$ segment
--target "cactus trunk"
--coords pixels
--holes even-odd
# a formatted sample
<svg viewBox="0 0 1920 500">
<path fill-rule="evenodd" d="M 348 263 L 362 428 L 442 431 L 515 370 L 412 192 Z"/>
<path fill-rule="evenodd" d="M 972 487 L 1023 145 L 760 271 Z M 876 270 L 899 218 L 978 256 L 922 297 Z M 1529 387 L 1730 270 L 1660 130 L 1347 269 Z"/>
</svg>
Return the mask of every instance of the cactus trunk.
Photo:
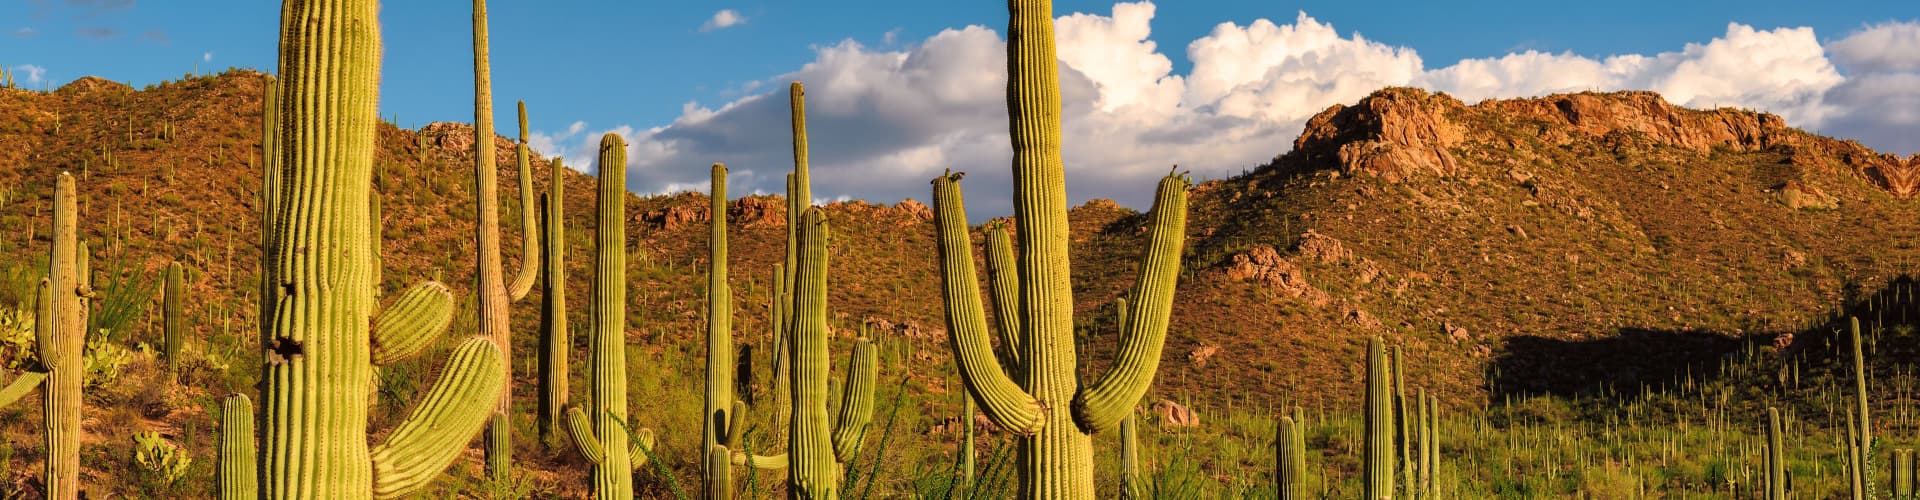
<svg viewBox="0 0 1920 500">
<path fill-rule="evenodd" d="M 1365 399 L 1363 483 L 1364 498 L 1372 500 L 1393 498 L 1394 493 L 1394 481 L 1395 465 L 1393 444 L 1395 428 L 1389 369 L 1382 338 L 1375 336 L 1368 340 L 1365 385 Z"/>
<path fill-rule="evenodd" d="M 567 324 L 566 285 L 565 278 L 564 169 L 558 156 L 550 163 L 552 176 L 549 191 L 543 199 L 541 224 L 544 234 L 546 251 L 544 255 L 543 289 L 542 344 L 540 405 L 542 409 L 540 427 L 542 442 L 550 447 L 554 445 L 562 423 L 569 396 L 569 358 L 572 346 Z"/>
<path fill-rule="evenodd" d="M 171 262 L 166 269 L 165 274 L 163 305 L 163 348 L 169 379 L 178 376 L 179 354 L 181 348 L 183 323 L 185 319 L 183 308 L 184 291 L 182 266 L 177 262 Z"/>
<path fill-rule="evenodd" d="M 48 281 L 43 282 L 41 314 L 37 320 L 39 358 L 49 371 L 43 390 L 44 441 L 47 455 L 44 465 L 44 480 L 47 498 L 65 500 L 80 498 L 80 459 L 82 392 L 84 375 L 83 350 L 87 325 L 87 297 L 91 295 L 86 268 L 87 252 L 78 239 L 77 196 L 75 182 L 71 175 L 62 172 L 57 179 L 53 205 L 53 228 Z"/>
<path fill-rule="evenodd" d="M 259 499 L 255 423 L 255 415 L 250 398 L 243 394 L 235 394 L 223 400 L 221 418 L 218 480 L 221 500 L 252 500 Z"/>
<path fill-rule="evenodd" d="M 727 280 L 727 168 L 721 164 L 714 164 L 711 169 L 712 182 L 709 199 L 710 236 L 709 240 L 710 260 L 707 289 L 706 390 L 703 414 L 703 454 L 709 454 L 729 438 L 723 434 L 731 420 L 729 414 L 735 401 L 733 378 L 734 364 L 731 325 L 732 311 L 730 290 Z M 710 484 L 730 477 L 728 470 L 714 470 L 715 466 L 727 469 L 727 460 L 703 462 L 705 478 Z M 709 484 L 708 491 L 715 491 L 717 485 Z"/>
<path fill-rule="evenodd" d="M 1779 409 L 1770 407 L 1768 411 L 1766 463 L 1767 470 L 1766 495 L 1767 500 L 1786 500 L 1786 487 L 1784 458 L 1785 454 Z"/>
<path fill-rule="evenodd" d="M 1277 420 L 1275 444 L 1275 482 L 1276 498 L 1280 500 L 1304 500 L 1306 496 L 1301 479 L 1305 472 L 1300 465 L 1304 460 L 1304 444 L 1299 441 L 1295 430 L 1296 422 L 1293 418 L 1282 416 Z"/>
<path fill-rule="evenodd" d="M 1130 415 L 1121 421 L 1119 429 L 1120 452 L 1122 465 L 1121 478 L 1121 498 L 1134 499 L 1148 498 L 1142 488 L 1138 460 L 1139 452 L 1137 438 L 1137 415 Z"/>
<path fill-rule="evenodd" d="M 569 413 L 569 434 L 580 451 L 593 465 L 592 478 L 594 499 L 632 499 L 631 471 L 639 462 L 631 459 L 626 428 L 627 404 L 625 337 L 626 311 L 626 257 L 625 202 L 626 144 L 618 135 L 609 133 L 602 137 L 599 153 L 599 182 L 592 319 L 588 373 L 591 389 L 586 416 L 575 406 Z"/>
</svg>

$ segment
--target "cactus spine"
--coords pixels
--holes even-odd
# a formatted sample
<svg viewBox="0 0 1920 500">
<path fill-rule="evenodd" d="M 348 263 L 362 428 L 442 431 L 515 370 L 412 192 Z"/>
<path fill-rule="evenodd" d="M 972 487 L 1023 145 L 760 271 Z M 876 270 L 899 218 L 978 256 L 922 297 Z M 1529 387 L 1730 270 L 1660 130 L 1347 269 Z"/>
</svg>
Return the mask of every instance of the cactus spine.
<svg viewBox="0 0 1920 500">
<path fill-rule="evenodd" d="M 1394 475 L 1395 465 L 1393 443 L 1395 425 L 1388 363 L 1381 338 L 1375 335 L 1368 340 L 1365 386 L 1365 400 L 1363 481 L 1364 499 L 1392 498 L 1394 494 Z"/>
<path fill-rule="evenodd" d="M 1135 407 L 1154 377 L 1164 343 L 1185 235 L 1187 180 L 1174 174 L 1160 181 L 1151 214 L 1149 241 L 1131 297 L 1134 303 L 1121 336 L 1117 361 L 1088 385 L 1077 377 L 1066 195 L 1061 150 L 1061 107 L 1050 0 L 1010 0 L 1007 98 L 1013 154 L 1019 307 L 1009 309 L 1019 314 L 1019 367 L 1000 367 L 988 342 L 966 218 L 955 174 L 935 178 L 934 196 L 949 337 L 969 391 L 992 421 L 1019 436 L 1020 496 L 1028 499 L 1094 498 L 1091 435 L 1110 430 Z"/>
<path fill-rule="evenodd" d="M 169 264 L 165 271 L 163 306 L 163 347 L 169 378 L 177 376 L 180 350 L 182 343 L 181 335 L 185 318 L 182 301 L 184 294 L 182 266 L 176 261 Z"/>
<path fill-rule="evenodd" d="M 539 247 L 536 240 L 530 170 L 526 145 L 528 136 L 524 102 L 519 105 L 520 136 L 516 148 L 521 199 L 522 246 L 521 265 L 511 284 L 505 281 L 500 246 L 497 188 L 498 167 L 495 156 L 486 0 L 473 0 L 473 41 L 475 102 L 474 159 L 477 204 L 477 310 L 481 336 L 491 339 L 503 355 L 502 375 L 510 375 L 511 343 L 508 316 L 509 304 L 526 297 L 538 273 Z M 511 377 L 507 376 L 493 412 L 487 435 L 487 468 L 495 480 L 508 480 L 511 463 Z"/>
<path fill-rule="evenodd" d="M 549 191 L 544 197 L 542 206 L 545 254 L 544 252 L 542 339 L 545 348 L 542 353 L 540 403 L 542 408 L 540 430 L 542 442 L 551 446 L 560 431 L 569 397 L 569 358 L 572 345 L 566 319 L 567 309 L 565 294 L 565 254 L 564 169 L 559 156 L 551 161 L 551 179 Z"/>
<path fill-rule="evenodd" d="M 875 373 L 877 369 L 877 351 L 867 338 L 857 339 L 848 368 L 848 377 L 836 424 L 829 425 L 827 400 L 830 396 L 826 298 L 827 242 L 830 230 L 823 209 L 809 207 L 798 220 L 799 266 L 795 282 L 792 363 L 795 377 L 792 390 L 795 407 L 791 419 L 789 437 L 789 455 L 791 462 L 789 489 L 796 498 L 837 499 L 842 462 L 849 460 L 859 448 L 871 415 Z"/>
<path fill-rule="evenodd" d="M 267 214 L 268 247 L 275 279 L 263 372 L 262 496 L 268 498 L 326 498 L 357 499 L 405 495 L 426 485 L 449 464 L 484 423 L 485 409 L 504 384 L 505 374 L 502 353 L 484 339 L 470 338 L 453 349 L 444 373 L 410 415 L 378 447 L 367 447 L 367 398 L 375 360 L 390 358 L 386 348 L 440 335 L 446 322 L 388 318 L 439 307 L 388 308 L 378 323 L 416 327 L 368 328 L 376 322 L 371 268 L 369 214 L 380 45 L 376 2 L 369 0 L 290 0 L 284 5 L 280 61 L 283 79 L 278 146 L 281 172 L 267 176 L 280 184 Z M 452 298 L 443 285 L 425 283 L 419 292 L 450 309 Z"/>
<path fill-rule="evenodd" d="M 631 442 L 626 430 L 627 410 L 625 335 L 626 313 L 626 259 L 625 202 L 626 144 L 618 135 L 610 133 L 603 136 L 599 151 L 599 182 L 595 257 L 596 273 L 592 290 L 593 302 L 588 371 L 591 386 L 590 399 L 585 413 L 577 405 L 568 410 L 568 435 L 581 453 L 593 466 L 593 498 L 622 500 L 632 498 L 632 470 L 645 463 L 644 456 L 634 459 L 633 454 L 651 446 L 651 432 L 642 428 Z"/>
<path fill-rule="evenodd" d="M 722 163 L 711 166 L 710 213 L 710 265 L 707 290 L 706 389 L 703 417 L 703 454 L 709 455 L 731 443 L 730 414 L 735 400 L 733 380 L 734 358 L 731 325 L 732 314 L 731 293 L 727 280 L 727 169 Z M 712 460 L 703 461 L 710 494 L 724 486 L 711 483 L 730 480 L 729 470 L 715 470 L 730 468 L 728 458 L 717 463 Z"/>
<path fill-rule="evenodd" d="M 234 394 L 223 400 L 221 417 L 218 482 L 221 500 L 246 500 L 259 498 L 255 425 L 255 416 L 250 398 L 243 394 Z"/>
<path fill-rule="evenodd" d="M 1276 498 L 1280 500 L 1302 500 L 1307 498 L 1301 478 L 1305 472 L 1301 466 L 1304 462 L 1304 443 L 1298 441 L 1299 436 L 1296 432 L 1296 420 L 1287 416 L 1283 416 L 1278 419 L 1275 437 L 1275 472 Z"/>
</svg>

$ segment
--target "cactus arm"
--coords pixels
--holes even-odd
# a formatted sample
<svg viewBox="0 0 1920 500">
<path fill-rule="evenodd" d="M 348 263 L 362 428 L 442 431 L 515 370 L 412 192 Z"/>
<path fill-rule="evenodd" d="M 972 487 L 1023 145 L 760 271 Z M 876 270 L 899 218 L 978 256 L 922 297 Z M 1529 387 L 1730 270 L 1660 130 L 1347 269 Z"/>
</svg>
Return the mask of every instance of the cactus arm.
<svg viewBox="0 0 1920 500">
<path fill-rule="evenodd" d="M 1160 362 L 1180 268 L 1185 235 L 1188 181 L 1177 175 L 1170 175 L 1161 181 L 1152 211 L 1149 242 L 1132 294 L 1133 302 L 1127 311 L 1126 328 L 1121 334 L 1118 358 L 1107 371 L 1076 395 L 1073 408 L 1075 421 L 1086 433 L 1097 434 L 1110 430 L 1135 407 L 1150 385 Z"/>
<path fill-rule="evenodd" d="M 939 242 L 938 257 L 942 266 L 942 285 L 950 344 L 957 357 L 963 381 L 985 414 L 993 423 L 1018 435 L 1029 435 L 1037 432 L 1044 423 L 1042 405 L 1022 389 L 996 361 L 987 338 L 984 312 L 972 256 L 971 241 L 957 174 L 948 174 L 934 179 L 934 201 Z"/>
<path fill-rule="evenodd" d="M 581 409 L 576 406 L 568 410 L 566 414 L 566 431 L 576 448 L 588 462 L 597 465 L 604 461 L 604 450 L 593 432 L 593 425 Z"/>
<path fill-rule="evenodd" d="M 372 352 L 372 364 L 382 366 L 416 355 L 436 340 L 450 326 L 454 312 L 454 301 L 449 289 L 440 283 L 427 281 L 410 288 L 377 315 L 370 341 Z"/>
<path fill-rule="evenodd" d="M 986 248 L 989 286 L 991 290 L 995 315 L 1002 342 L 1003 365 L 1008 368 L 1009 376 L 1020 377 L 1019 368 L 1025 365 L 1020 356 L 1022 352 L 1019 309 L 1020 305 L 1019 281 L 1010 240 L 1002 224 L 994 224 L 988 229 Z"/>
<path fill-rule="evenodd" d="M 36 340 L 36 354 L 40 363 L 50 371 L 57 368 L 62 359 L 55 356 L 54 340 L 57 321 L 47 319 L 56 318 L 56 300 L 52 293 L 52 284 L 50 279 L 44 277 L 36 287 L 37 306 L 35 326 Z"/>
<path fill-rule="evenodd" d="M 221 500 L 245 500 L 258 498 L 257 456 L 255 426 L 255 416 L 250 398 L 243 394 L 233 394 L 222 401 L 218 479 Z"/>
<path fill-rule="evenodd" d="M 836 459 L 843 463 L 852 461 L 862 446 L 864 436 L 871 419 L 877 367 L 877 350 L 870 340 L 863 338 L 856 341 L 852 356 L 848 361 L 848 381 L 844 388 L 832 437 Z"/>
<path fill-rule="evenodd" d="M 765 470 L 776 470 L 788 468 L 789 463 L 789 455 L 785 453 L 770 456 L 752 455 L 735 452 L 731 460 L 732 465 L 745 466 L 750 466 L 756 469 Z"/>
<path fill-rule="evenodd" d="M 22 374 L 0 391 L 0 407 L 7 406 L 39 387 L 46 379 L 48 374 L 44 372 L 29 371 Z"/>
<path fill-rule="evenodd" d="M 541 246 L 538 240 L 540 232 L 536 219 L 535 198 L 532 185 L 528 143 L 529 131 L 524 100 L 517 103 L 518 113 L 519 136 L 516 145 L 516 154 L 521 205 L 522 241 L 521 265 L 517 273 L 508 286 L 510 300 L 516 302 L 525 298 L 533 288 L 538 277 L 541 258 Z"/>
<path fill-rule="evenodd" d="M 631 435 L 627 453 L 631 460 L 631 470 L 636 471 L 650 462 L 649 458 L 657 440 L 650 428 L 643 428 L 636 431 Z"/>
<path fill-rule="evenodd" d="M 407 494 L 425 486 L 450 464 L 489 420 L 489 408 L 504 384 L 505 373 L 503 360 L 498 350 L 486 338 L 470 338 L 459 345 L 452 354 L 445 372 L 429 391 L 425 398 L 382 444 L 374 448 L 371 454 L 374 476 L 373 492 L 377 498 L 392 498 Z"/>
</svg>

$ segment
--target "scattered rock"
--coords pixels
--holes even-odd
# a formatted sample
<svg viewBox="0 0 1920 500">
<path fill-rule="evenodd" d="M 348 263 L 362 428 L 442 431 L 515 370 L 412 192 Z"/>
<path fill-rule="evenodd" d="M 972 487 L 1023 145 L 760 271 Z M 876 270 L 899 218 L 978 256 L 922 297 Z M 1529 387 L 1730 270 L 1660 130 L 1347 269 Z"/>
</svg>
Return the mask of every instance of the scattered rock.
<svg viewBox="0 0 1920 500">
<path fill-rule="evenodd" d="M 1784 252 L 1783 259 L 1783 270 L 1787 271 L 1791 271 L 1799 269 L 1805 266 L 1809 260 L 1805 253 L 1798 251 L 1789 249 Z"/>
<path fill-rule="evenodd" d="M 1211 357 L 1218 353 L 1220 346 L 1208 344 L 1198 348 L 1188 354 L 1188 360 L 1193 368 L 1204 368 L 1207 364 Z"/>
<path fill-rule="evenodd" d="M 1465 342 L 1472 339 L 1466 328 L 1455 325 L 1451 323 L 1442 323 L 1443 329 L 1449 337 L 1457 343 Z"/>
<path fill-rule="evenodd" d="M 934 213 L 928 206 L 910 198 L 904 200 L 897 204 L 895 208 L 904 212 L 914 219 L 922 221 L 932 220 L 934 217 Z"/>
<path fill-rule="evenodd" d="M 1194 427 L 1199 425 L 1198 418 L 1190 408 L 1170 400 L 1163 399 L 1151 405 L 1151 410 L 1160 416 L 1165 426 L 1172 427 Z"/>
<path fill-rule="evenodd" d="M 1834 196 L 1828 194 L 1816 187 L 1796 181 L 1789 181 L 1781 187 L 1775 193 L 1777 199 L 1791 209 L 1798 210 L 1830 210 L 1838 208 L 1838 199 Z"/>
<path fill-rule="evenodd" d="M 654 227 L 669 231 L 675 230 L 691 224 L 703 223 L 708 220 L 707 210 L 702 207 L 689 206 L 688 204 L 675 204 L 668 207 L 651 211 L 642 216 L 642 221 Z"/>
<path fill-rule="evenodd" d="M 1342 262 L 1352 257 L 1351 251 L 1345 248 L 1341 241 L 1335 238 L 1311 231 L 1299 235 L 1294 251 L 1301 255 L 1308 257 L 1321 264 L 1330 264 Z"/>
<path fill-rule="evenodd" d="M 1364 310 L 1358 308 L 1354 308 L 1347 311 L 1344 316 L 1344 320 L 1348 322 L 1369 330 L 1376 330 L 1382 327 L 1383 323 L 1380 320 Z"/>
<path fill-rule="evenodd" d="M 1330 304 L 1330 298 L 1323 292 L 1311 286 L 1305 281 L 1301 270 L 1290 261 L 1282 257 L 1270 246 L 1260 245 L 1232 257 L 1230 266 L 1225 269 L 1225 273 L 1228 278 L 1238 281 L 1256 281 L 1266 288 L 1280 293 L 1288 298 L 1301 298 L 1318 308 Z"/>
<path fill-rule="evenodd" d="M 784 202 L 783 198 L 759 196 L 749 196 L 733 202 L 730 208 L 729 217 L 735 223 L 749 228 L 762 227 L 783 226 L 786 222 Z"/>
</svg>

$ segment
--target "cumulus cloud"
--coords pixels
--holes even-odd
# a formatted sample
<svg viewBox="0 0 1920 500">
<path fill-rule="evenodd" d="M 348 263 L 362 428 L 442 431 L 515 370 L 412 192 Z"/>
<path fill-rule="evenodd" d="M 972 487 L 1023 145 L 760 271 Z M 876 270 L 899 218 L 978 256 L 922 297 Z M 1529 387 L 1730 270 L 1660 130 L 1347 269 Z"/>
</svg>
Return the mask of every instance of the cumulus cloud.
<svg viewBox="0 0 1920 500">
<path fill-rule="evenodd" d="M 44 82 L 46 69 L 40 66 L 31 64 L 24 64 L 13 68 L 17 79 L 26 84 L 39 84 Z"/>
<path fill-rule="evenodd" d="M 1469 100 L 1587 90 L 1649 89 L 1687 107 L 1737 106 L 1779 113 L 1795 126 L 1854 131 L 1891 126 L 1884 139 L 1859 135 L 1873 147 L 1914 150 L 1919 131 L 1920 23 L 1876 25 L 1824 46 L 1808 28 L 1759 29 L 1735 23 L 1714 38 L 1666 52 L 1595 57 L 1532 50 L 1428 68 L 1414 48 L 1393 46 L 1341 31 L 1302 12 L 1285 26 L 1263 19 L 1244 24 L 1222 23 L 1184 48 L 1191 70 L 1178 75 L 1164 49 L 1150 39 L 1155 5 L 1144 1 L 1116 4 L 1106 15 L 1077 13 L 1055 19 L 1063 109 L 1063 148 L 1073 202 L 1104 196 L 1141 208 L 1149 201 L 1154 179 L 1176 164 L 1206 178 L 1226 177 L 1263 163 L 1287 149 L 1307 118 L 1335 104 L 1350 103 L 1383 86 L 1414 85 L 1452 93 Z M 610 130 L 629 137 L 630 187 L 642 194 L 705 189 L 708 164 L 729 163 L 736 192 L 781 192 L 792 161 L 785 81 L 806 81 L 812 170 L 817 201 L 854 197 L 882 202 L 927 197 L 927 181 L 945 169 L 968 171 L 968 204 L 975 217 L 1011 212 L 1005 85 L 1005 46 L 1000 33 L 983 26 L 946 29 L 916 44 L 872 48 L 850 40 L 815 49 L 815 58 L 798 69 L 746 87 L 761 90 L 716 107 L 689 102 L 672 123 L 646 128 L 575 123 L 564 132 L 534 135 L 535 146 L 564 154 L 574 166 L 587 170 L 601 134 Z"/>
<path fill-rule="evenodd" d="M 202 58 L 203 62 L 210 62 L 213 58 L 214 53 L 211 51 L 207 51 L 209 52 L 204 52 Z"/>
<path fill-rule="evenodd" d="M 716 13 L 701 26 L 700 31 L 707 32 L 723 29 L 746 23 L 747 18 L 734 9 L 722 9 Z"/>
</svg>

